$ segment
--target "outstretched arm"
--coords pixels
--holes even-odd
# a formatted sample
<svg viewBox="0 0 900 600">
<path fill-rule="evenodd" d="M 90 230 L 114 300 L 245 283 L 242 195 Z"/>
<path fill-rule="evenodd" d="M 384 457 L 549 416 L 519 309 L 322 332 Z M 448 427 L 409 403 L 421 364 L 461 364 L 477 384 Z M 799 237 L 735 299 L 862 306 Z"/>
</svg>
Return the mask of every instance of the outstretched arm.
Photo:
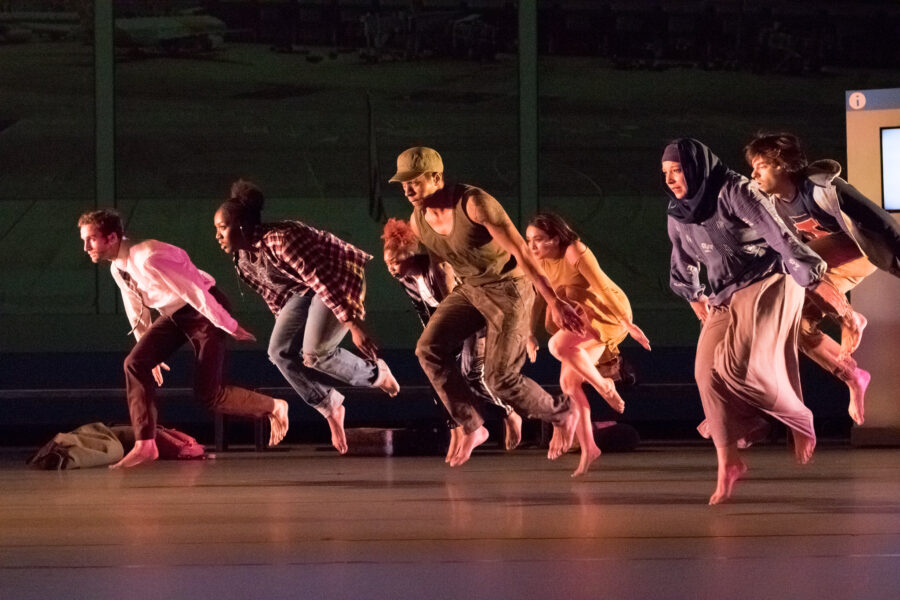
<svg viewBox="0 0 900 600">
<path fill-rule="evenodd" d="M 649 340 L 642 330 L 633 322 L 629 312 L 631 312 L 623 293 L 617 288 L 611 285 L 611 281 L 603 272 L 594 254 L 581 241 L 576 241 L 566 249 L 566 260 L 573 264 L 581 275 L 586 279 L 591 289 L 595 291 L 601 300 L 615 315 L 633 338 L 645 349 L 650 350 Z"/>
<path fill-rule="evenodd" d="M 537 291 L 545 300 L 555 323 L 560 327 L 583 335 L 584 331 L 582 321 L 575 309 L 556 295 L 540 266 L 529 250 L 524 240 L 509 218 L 506 212 L 496 199 L 478 188 L 467 193 L 466 213 L 472 221 L 485 227 L 491 235 L 494 242 L 513 256 L 526 275 L 531 281 Z"/>
</svg>

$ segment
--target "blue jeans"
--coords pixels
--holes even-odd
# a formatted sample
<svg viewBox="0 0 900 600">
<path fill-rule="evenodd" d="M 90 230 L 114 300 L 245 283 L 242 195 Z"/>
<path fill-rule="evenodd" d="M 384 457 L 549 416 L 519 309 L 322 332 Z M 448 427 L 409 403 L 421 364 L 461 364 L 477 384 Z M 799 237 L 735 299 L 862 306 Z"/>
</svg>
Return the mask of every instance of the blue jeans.
<svg viewBox="0 0 900 600">
<path fill-rule="evenodd" d="M 294 295 L 288 301 L 277 316 L 271 335 L 268 350 L 269 359 L 279 370 L 301 399 L 327 417 L 343 402 L 343 396 L 329 383 L 329 376 L 353 386 L 371 387 L 377 376 L 377 364 L 373 361 L 364 359 L 338 346 L 348 331 L 347 326 L 340 322 L 317 295 Z"/>
</svg>

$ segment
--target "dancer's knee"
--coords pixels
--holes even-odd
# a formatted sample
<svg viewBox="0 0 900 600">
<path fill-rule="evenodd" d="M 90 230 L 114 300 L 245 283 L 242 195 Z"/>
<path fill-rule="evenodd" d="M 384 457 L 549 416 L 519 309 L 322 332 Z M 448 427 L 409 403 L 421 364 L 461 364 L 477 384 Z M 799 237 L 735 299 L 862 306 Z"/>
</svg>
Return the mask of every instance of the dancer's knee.
<svg viewBox="0 0 900 600">
<path fill-rule="evenodd" d="M 311 351 L 303 350 L 302 357 L 303 365 L 307 367 L 317 369 L 323 363 L 335 354 L 336 349 L 328 347 L 329 348 L 317 348 Z"/>
<path fill-rule="evenodd" d="M 415 354 L 421 365 L 427 372 L 429 367 L 434 366 L 447 364 L 456 360 L 452 353 L 444 345 L 420 338 L 415 349 Z"/>
<path fill-rule="evenodd" d="M 125 359 L 123 363 L 123 369 L 126 375 L 141 377 L 150 377 L 152 370 L 156 365 L 148 362 L 133 354 L 129 354 Z"/>
<path fill-rule="evenodd" d="M 322 357 L 316 353 L 312 353 L 304 351 L 302 354 L 302 361 L 304 366 L 311 368 L 315 368 L 321 361 Z"/>
<path fill-rule="evenodd" d="M 270 343 L 267 352 L 269 361 L 281 370 L 293 360 L 294 360 L 289 354 L 287 346 L 279 343 Z"/>
<path fill-rule="evenodd" d="M 552 336 L 548 342 L 548 349 L 553 357 L 561 361 L 573 353 L 574 348 L 560 340 L 558 336 Z"/>
</svg>

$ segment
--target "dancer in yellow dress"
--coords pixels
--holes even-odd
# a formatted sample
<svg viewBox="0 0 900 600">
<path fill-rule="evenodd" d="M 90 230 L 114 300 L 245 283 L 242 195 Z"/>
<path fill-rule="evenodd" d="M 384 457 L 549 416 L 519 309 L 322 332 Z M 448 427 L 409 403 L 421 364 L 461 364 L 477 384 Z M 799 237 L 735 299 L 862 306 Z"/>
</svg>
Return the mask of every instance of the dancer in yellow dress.
<svg viewBox="0 0 900 600">
<path fill-rule="evenodd" d="M 619 358 L 618 346 L 629 334 L 645 348 L 650 351 L 650 341 L 640 328 L 634 324 L 630 304 L 624 293 L 602 270 L 592 252 L 564 220 L 553 213 L 540 213 L 532 219 L 526 230 L 526 239 L 532 252 L 539 262 L 556 294 L 575 306 L 582 317 L 585 331 L 584 335 L 558 328 L 552 320 L 544 319 L 546 328 L 551 337 L 548 346 L 551 353 L 561 362 L 560 383 L 563 392 L 571 396 L 576 402 L 580 415 L 576 436 L 581 446 L 581 461 L 573 476 L 583 475 L 600 453 L 593 437 L 589 403 L 582 387 L 583 382 L 589 382 L 615 411 L 622 413 L 625 406 L 611 379 L 602 375 L 595 365 Z M 532 332 L 527 343 L 527 350 L 532 362 L 536 358 L 537 340 Z M 544 312 L 542 305 L 536 303 L 532 324 L 533 332 Z"/>
</svg>

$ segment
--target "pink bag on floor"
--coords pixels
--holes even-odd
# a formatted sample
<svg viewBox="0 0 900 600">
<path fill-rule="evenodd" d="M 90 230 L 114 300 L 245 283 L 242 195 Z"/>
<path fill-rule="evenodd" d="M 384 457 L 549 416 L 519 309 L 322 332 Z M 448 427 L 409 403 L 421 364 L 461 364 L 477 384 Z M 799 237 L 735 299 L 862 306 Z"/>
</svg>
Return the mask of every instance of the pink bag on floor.
<svg viewBox="0 0 900 600">
<path fill-rule="evenodd" d="M 160 459 L 176 460 L 197 459 L 205 458 L 205 448 L 193 437 L 177 430 L 160 426 L 158 424 L 156 432 L 156 441 Z"/>
</svg>

